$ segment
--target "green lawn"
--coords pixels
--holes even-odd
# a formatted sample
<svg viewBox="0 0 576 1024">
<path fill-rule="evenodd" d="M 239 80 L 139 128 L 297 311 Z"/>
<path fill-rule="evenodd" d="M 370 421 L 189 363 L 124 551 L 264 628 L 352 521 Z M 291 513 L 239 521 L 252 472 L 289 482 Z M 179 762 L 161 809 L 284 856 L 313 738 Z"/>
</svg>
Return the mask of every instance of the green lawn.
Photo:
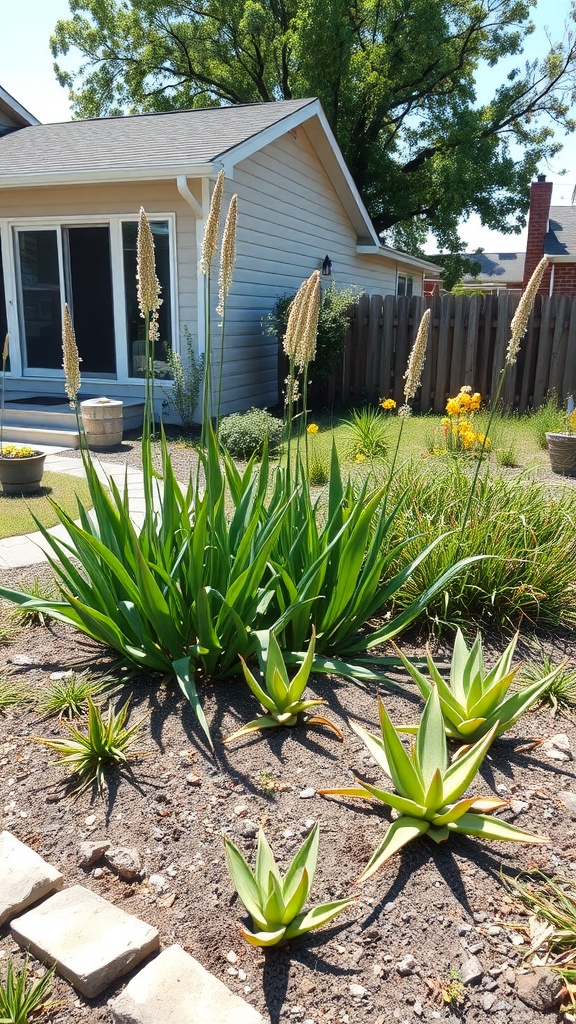
<svg viewBox="0 0 576 1024">
<path fill-rule="evenodd" d="M 76 517 L 77 511 L 76 494 L 87 508 L 91 506 L 88 486 L 84 479 L 64 474 L 45 472 L 43 477 L 41 490 L 38 494 L 22 496 L 0 494 L 0 539 L 30 533 L 39 529 L 34 521 L 33 516 L 45 526 L 50 527 L 58 524 L 58 517 L 50 502 L 54 501 L 68 513 Z"/>
</svg>

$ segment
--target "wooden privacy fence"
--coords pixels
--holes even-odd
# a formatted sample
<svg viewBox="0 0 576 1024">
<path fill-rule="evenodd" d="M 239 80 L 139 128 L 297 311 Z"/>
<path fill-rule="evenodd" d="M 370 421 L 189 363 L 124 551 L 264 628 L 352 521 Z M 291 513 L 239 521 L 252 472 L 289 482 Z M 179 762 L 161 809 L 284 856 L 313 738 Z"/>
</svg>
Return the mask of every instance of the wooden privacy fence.
<svg viewBox="0 0 576 1024">
<path fill-rule="evenodd" d="M 444 412 L 447 397 L 456 394 L 464 383 L 480 392 L 487 403 L 495 393 L 500 370 L 504 364 L 510 333 L 510 326 L 520 296 L 503 294 L 499 296 L 386 297 L 362 295 L 352 314 L 343 355 L 328 379 L 314 388 L 316 405 L 356 405 L 366 402 L 375 403 L 382 397 L 393 397 L 399 405 L 403 400 L 404 376 L 409 354 L 424 310 L 431 305 L 431 326 L 420 395 L 415 404 L 422 411 Z M 530 407 L 538 408 L 550 391 L 555 391 L 562 400 L 576 389 L 576 296 L 559 296 L 536 300 L 516 364 L 508 370 L 502 397 L 506 406 L 523 411 Z M 281 365 L 279 378 L 282 383 L 286 375 Z"/>
</svg>

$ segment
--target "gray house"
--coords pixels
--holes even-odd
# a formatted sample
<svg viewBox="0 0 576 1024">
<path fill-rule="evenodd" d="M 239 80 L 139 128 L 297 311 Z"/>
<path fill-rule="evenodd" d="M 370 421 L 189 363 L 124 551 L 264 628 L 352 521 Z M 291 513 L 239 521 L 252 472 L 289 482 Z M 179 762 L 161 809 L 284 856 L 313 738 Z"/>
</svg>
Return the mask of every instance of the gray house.
<svg viewBox="0 0 576 1024">
<path fill-rule="evenodd" d="M 277 396 L 277 349 L 274 339 L 263 335 L 261 321 L 279 296 L 292 291 L 329 256 L 336 286 L 355 284 L 372 294 L 422 293 L 423 278 L 438 272 L 432 264 L 381 245 L 318 100 L 309 99 L 41 125 L 0 89 L 0 122 L 6 130 L 0 137 L 0 335 L 6 327 L 11 337 L 9 390 L 12 397 L 62 393 L 61 312 L 65 300 L 71 305 L 82 360 L 83 392 L 140 400 L 143 374 L 142 327 L 137 308 L 135 281 L 135 244 L 139 207 L 145 207 L 155 236 L 158 274 L 162 287 L 161 340 L 155 356 L 160 375 L 165 367 L 165 344 L 179 351 L 185 327 L 191 332 L 199 354 L 204 348 L 203 290 L 199 285 L 199 253 L 214 180 L 222 167 L 226 174 L 226 202 L 235 191 L 240 199 L 235 275 L 227 312 L 223 412 L 274 404 Z"/>
</svg>

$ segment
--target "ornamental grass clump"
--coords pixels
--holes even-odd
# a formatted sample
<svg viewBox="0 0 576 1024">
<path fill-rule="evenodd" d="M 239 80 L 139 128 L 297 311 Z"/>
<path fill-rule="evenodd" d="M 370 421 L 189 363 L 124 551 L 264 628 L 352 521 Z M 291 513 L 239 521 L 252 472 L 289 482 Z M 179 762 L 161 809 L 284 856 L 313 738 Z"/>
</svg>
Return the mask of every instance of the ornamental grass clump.
<svg viewBox="0 0 576 1024">
<path fill-rule="evenodd" d="M 36 972 L 31 971 L 28 953 L 20 970 L 15 969 L 13 956 L 7 959 L 5 979 L 0 982 L 0 1024 L 32 1024 L 32 1019 L 37 1020 L 45 1015 L 49 1008 L 48 999 L 52 985 L 55 966 L 44 972 L 41 977 L 34 976 Z"/>
<path fill-rule="evenodd" d="M 238 928 L 243 938 L 253 946 L 262 947 L 274 946 L 294 939 L 329 922 L 355 901 L 353 897 L 318 905 L 308 910 L 303 909 L 308 898 L 315 874 L 319 842 L 319 826 L 316 824 L 292 860 L 284 876 L 280 873 L 263 830 L 259 830 L 255 869 L 251 869 L 238 849 L 229 839 L 225 837 L 225 846 L 228 869 L 241 900 L 252 919 L 253 931 L 239 923 Z"/>
<path fill-rule="evenodd" d="M 383 790 L 359 779 L 355 787 L 320 790 L 320 795 L 331 795 L 381 801 L 400 813 L 390 826 L 383 841 L 376 850 L 357 882 L 365 882 L 406 844 L 425 833 L 438 844 L 447 840 L 452 832 L 488 839 L 538 844 L 548 844 L 548 838 L 533 834 L 492 816 L 493 812 L 505 806 L 507 802 L 500 799 L 462 796 L 471 784 L 497 732 L 498 723 L 450 765 L 448 757 L 445 727 L 438 690 L 433 686 L 427 700 L 414 742 L 409 752 L 404 748 L 399 734 L 390 721 L 383 704 L 379 698 L 380 736 L 373 735 L 356 722 L 350 722 L 354 731 L 364 742 L 369 752 L 393 783 L 393 791 Z"/>
<path fill-rule="evenodd" d="M 266 712 L 225 738 L 224 743 L 259 730 L 284 726 L 291 727 L 299 723 L 306 726 L 315 725 L 323 725 L 329 727 L 342 740 L 343 734 L 330 720 L 322 716 L 308 715 L 308 710 L 328 703 L 323 699 L 302 699 L 308 682 L 314 659 L 315 643 L 315 630 L 312 626 L 312 636 L 304 661 L 292 680 L 289 678 L 278 642 L 273 632 L 265 632 L 258 634 L 260 671 L 260 680 L 257 680 L 242 658 L 242 667 L 245 679 L 250 689 Z"/>
<path fill-rule="evenodd" d="M 512 667 L 512 661 L 518 638 L 517 633 L 489 672 L 485 664 L 480 632 L 469 649 L 459 628 L 456 634 L 451 663 L 449 681 L 445 681 L 427 649 L 427 661 L 429 676 L 427 677 L 394 645 L 402 664 L 417 685 L 423 697 L 427 700 L 433 691 L 437 691 L 448 737 L 466 743 L 474 743 L 492 731 L 496 737 L 509 730 L 529 708 L 539 700 L 564 666 L 551 669 L 549 673 L 508 696 L 508 692 L 520 666 Z M 404 732 L 416 732 L 418 727 L 402 727 Z"/>
</svg>

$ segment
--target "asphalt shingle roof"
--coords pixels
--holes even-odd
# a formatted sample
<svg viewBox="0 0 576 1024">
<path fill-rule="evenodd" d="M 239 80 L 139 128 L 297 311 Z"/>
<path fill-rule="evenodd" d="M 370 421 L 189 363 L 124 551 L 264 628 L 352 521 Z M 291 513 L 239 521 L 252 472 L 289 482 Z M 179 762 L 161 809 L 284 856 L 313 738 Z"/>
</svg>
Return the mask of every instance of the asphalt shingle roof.
<svg viewBox="0 0 576 1024">
<path fill-rule="evenodd" d="M 551 207 L 549 215 L 549 230 L 545 236 L 544 243 L 544 253 L 553 256 L 572 256 L 576 262 L 576 207 L 570 206 L 568 207 Z"/>
<path fill-rule="evenodd" d="M 210 162 L 314 101 L 309 99 L 219 107 L 121 117 L 100 118 L 25 127 L 0 139 L 0 186 L 3 178 L 42 172 L 104 171 L 125 168 L 140 169 L 153 168 L 162 165 L 183 167 Z"/>
<path fill-rule="evenodd" d="M 522 282 L 524 273 L 525 253 L 470 253 L 466 254 L 466 258 L 481 264 L 481 270 L 477 276 L 466 274 L 463 279 L 464 282 L 489 282 L 495 284 L 502 284 Z"/>
</svg>

